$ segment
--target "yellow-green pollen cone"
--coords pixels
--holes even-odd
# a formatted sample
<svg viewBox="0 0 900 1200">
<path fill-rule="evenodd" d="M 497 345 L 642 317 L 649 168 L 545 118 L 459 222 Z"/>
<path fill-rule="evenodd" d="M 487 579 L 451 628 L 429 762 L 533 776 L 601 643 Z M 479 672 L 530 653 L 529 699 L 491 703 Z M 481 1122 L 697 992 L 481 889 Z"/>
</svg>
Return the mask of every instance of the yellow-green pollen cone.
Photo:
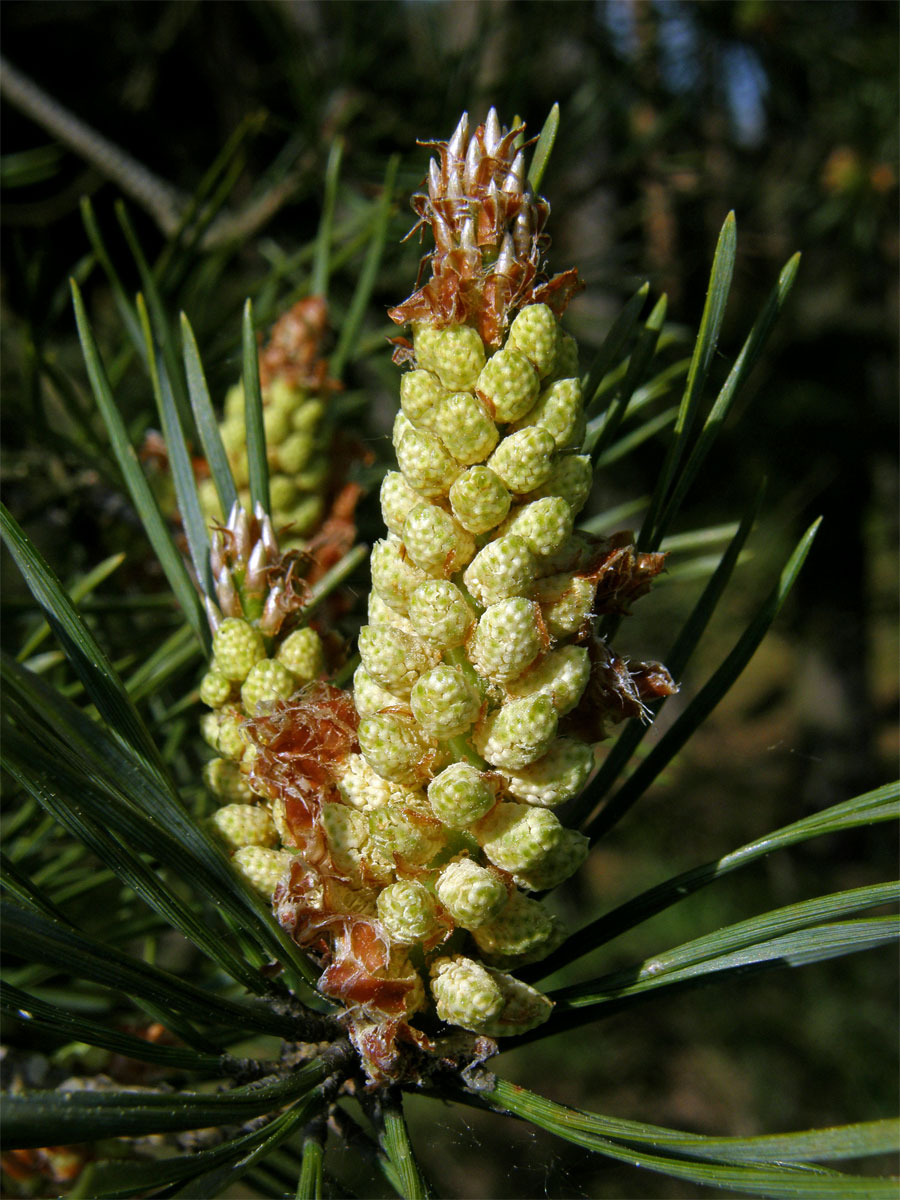
<svg viewBox="0 0 900 1200">
<path fill-rule="evenodd" d="M 578 710 L 592 677 L 587 637 L 593 617 L 590 584 L 577 622 L 553 611 L 566 598 L 587 555 L 573 528 L 592 484 L 590 460 L 578 454 L 586 425 L 575 343 L 561 328 L 558 317 L 578 283 L 574 271 L 547 283 L 540 274 L 536 245 L 548 209 L 528 191 L 515 131 L 502 130 L 494 112 L 470 135 L 466 117 L 429 169 L 428 193 L 415 198 L 413 207 L 436 234 L 430 282 L 390 316 L 412 332 L 395 357 L 409 365 L 400 382 L 400 409 L 392 433 L 398 468 L 385 475 L 380 501 L 388 534 L 373 548 L 370 620 L 359 639 L 363 668 L 355 677 L 361 755 L 377 776 L 424 794 L 447 849 L 409 877 L 432 892 L 450 925 L 468 931 L 470 958 L 444 958 L 437 944 L 429 974 L 438 1017 L 477 1033 L 520 1033 L 549 1016 L 550 1003 L 526 1004 L 523 992 L 498 986 L 499 970 L 546 955 L 562 937 L 559 924 L 541 902 L 524 896 L 558 884 L 581 865 L 588 841 L 549 811 L 581 791 L 594 764 L 593 746 L 559 724 Z M 550 630 L 542 599 L 549 578 L 556 586 L 547 606 L 556 632 Z M 499 287 L 503 271 L 516 287 Z"/>
<path fill-rule="evenodd" d="M 415 1023 L 418 1012 L 486 1039 L 524 1033 L 550 1018 L 553 1003 L 510 972 L 548 956 L 567 936 L 559 920 L 538 896 L 575 872 L 587 855 L 587 837 L 564 826 L 553 810 L 581 792 L 594 766 L 594 743 L 622 716 L 643 714 L 644 699 L 672 690 L 665 669 L 654 663 L 654 688 L 593 636 L 600 612 L 624 612 L 662 567 L 662 555 L 638 555 L 628 541 L 578 535 L 574 525 L 593 485 L 590 458 L 579 453 L 585 420 L 576 346 L 558 321 L 578 283 L 574 270 L 548 281 L 539 268 L 547 204 L 528 189 L 518 130 L 503 130 L 494 111 L 471 134 L 466 116 L 429 169 L 427 188 L 412 205 L 436 235 L 429 282 L 389 315 L 412 335 L 398 340 L 397 361 L 406 364 L 393 438 L 397 466 L 384 477 L 380 500 L 387 533 L 372 548 L 369 618 L 360 635 L 352 704 L 337 688 L 289 693 L 286 674 L 320 661 L 296 633 L 274 650 L 237 625 L 226 625 L 206 690 L 225 726 L 231 753 L 207 773 L 228 804 L 215 825 L 231 848 L 247 832 L 234 861 L 258 891 L 284 866 L 270 893 L 280 922 L 320 959 L 320 991 L 346 1005 L 350 1031 L 372 1083 L 409 1078 L 409 1056 L 397 1040 L 398 1021 L 420 1050 L 431 1044 Z M 268 809 L 281 841 L 273 844 L 270 825 L 235 811 L 245 782 Z"/>
<path fill-rule="evenodd" d="M 335 434 L 330 401 L 340 384 L 328 377 L 327 363 L 320 353 L 327 327 L 327 307 L 322 297 L 312 296 L 297 302 L 277 320 L 259 358 L 260 378 L 269 473 L 270 515 L 274 528 L 281 532 L 282 549 L 303 548 L 308 538 L 318 530 L 329 509 L 336 480 L 332 450 Z M 245 399 L 242 383 L 235 383 L 226 395 L 220 433 L 242 506 L 250 508 L 249 469 L 246 446 Z M 223 519 L 214 480 L 206 477 L 198 485 L 202 508 L 212 518 Z"/>
</svg>

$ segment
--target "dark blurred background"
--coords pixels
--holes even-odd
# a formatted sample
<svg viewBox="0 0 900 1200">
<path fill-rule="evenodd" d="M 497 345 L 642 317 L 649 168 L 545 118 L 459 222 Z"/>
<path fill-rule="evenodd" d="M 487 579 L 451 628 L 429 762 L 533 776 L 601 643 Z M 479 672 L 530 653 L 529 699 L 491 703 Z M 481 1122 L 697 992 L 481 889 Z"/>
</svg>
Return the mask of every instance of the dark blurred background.
<svg viewBox="0 0 900 1200">
<path fill-rule="evenodd" d="M 427 159 L 415 140 L 449 136 L 463 108 L 479 120 L 494 103 L 507 124 L 517 112 L 536 134 L 554 100 L 561 104 L 561 132 L 542 187 L 553 205 L 551 267 L 578 266 L 589 287 L 572 306 L 570 323 L 589 353 L 640 280 L 668 294 L 673 337 L 697 327 L 719 227 L 730 208 L 738 218 L 738 260 L 720 354 L 720 380 L 784 263 L 796 249 L 804 256 L 790 304 L 682 518 L 682 530 L 737 520 L 762 474 L 770 481 L 754 562 L 740 572 L 686 684 L 702 680 L 732 643 L 802 531 L 820 513 L 826 519 L 787 610 L 740 682 L 646 801 L 603 844 L 569 904 L 592 913 L 669 875 L 891 777 L 897 760 L 897 5 L 878 2 L 559 0 L 152 2 L 5 2 L 3 8 L 2 264 L 5 493 L 62 575 L 100 559 L 115 524 L 92 511 L 98 495 L 68 442 L 55 444 L 36 361 L 80 372 L 65 281 L 90 251 L 78 203 L 89 194 L 126 290 L 139 280 L 112 212 L 124 177 L 50 131 L 26 80 L 154 175 L 155 184 L 128 208 L 150 260 L 164 248 L 171 195 L 189 196 L 235 130 L 248 121 L 226 208 L 238 225 L 220 287 L 204 289 L 196 274 L 171 286 L 171 302 L 188 310 L 216 381 L 236 373 L 240 301 L 314 235 L 322 202 L 322 177 L 333 137 L 344 137 L 343 204 L 349 213 L 378 190 L 389 154 L 401 153 L 398 210 L 368 329 L 380 337 L 384 309 L 412 290 L 419 247 L 398 242 L 410 222 L 404 199 L 419 183 Z M 509 1057 L 507 1073 L 598 1111 L 712 1132 L 747 1133 L 881 1116 L 896 1106 L 893 1000 L 885 967 L 865 954 L 728 992 L 714 989 L 590 1029 L 591 1055 L 558 1041 Z M 430 1134 L 423 1158 L 450 1195 L 623 1196 L 634 1178 L 546 1140 L 447 1112 L 447 1129 Z M 603 968 L 776 904 L 885 877 L 897 848 L 880 826 L 871 834 L 811 843 L 660 919 L 603 958 Z M 623 633 L 634 653 L 661 654 L 700 584 L 687 581 L 658 589 Z M 648 490 L 664 451 L 655 442 L 602 489 L 609 505 Z M 84 281 L 102 336 L 115 343 L 116 314 L 103 276 L 94 270 Z M 386 397 L 392 375 L 384 352 L 349 381 Z M 648 1180 L 645 1195 L 688 1196 L 684 1184 Z M 284 270 L 285 294 L 300 275 Z"/>
</svg>

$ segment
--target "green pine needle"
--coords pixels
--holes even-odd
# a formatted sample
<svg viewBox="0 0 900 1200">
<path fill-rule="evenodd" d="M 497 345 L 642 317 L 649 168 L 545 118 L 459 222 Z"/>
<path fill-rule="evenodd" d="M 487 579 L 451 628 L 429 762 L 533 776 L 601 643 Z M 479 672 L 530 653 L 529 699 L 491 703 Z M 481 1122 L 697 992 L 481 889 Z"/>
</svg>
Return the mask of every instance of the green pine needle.
<svg viewBox="0 0 900 1200">
<path fill-rule="evenodd" d="M 270 513 L 269 474 L 259 372 L 256 336 L 254 327 L 252 303 L 248 297 L 243 310 L 242 341 L 243 360 L 242 373 L 245 401 L 245 422 L 251 504 L 255 510 L 258 505 L 264 513 Z"/>
</svg>

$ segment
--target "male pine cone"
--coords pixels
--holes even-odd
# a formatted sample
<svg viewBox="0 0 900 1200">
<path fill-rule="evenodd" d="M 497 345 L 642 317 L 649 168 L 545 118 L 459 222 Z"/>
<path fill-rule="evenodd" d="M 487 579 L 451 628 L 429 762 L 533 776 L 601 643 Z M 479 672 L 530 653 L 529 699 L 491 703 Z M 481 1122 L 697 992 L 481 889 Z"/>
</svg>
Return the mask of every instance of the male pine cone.
<svg viewBox="0 0 900 1200">
<path fill-rule="evenodd" d="M 327 327 L 327 305 L 321 297 L 313 296 L 300 300 L 278 318 L 260 355 L 259 368 L 269 471 L 270 517 L 283 549 L 306 549 L 309 537 L 320 528 L 341 481 L 341 472 L 334 466 L 335 430 L 329 401 L 342 385 L 329 377 L 321 350 Z M 237 383 L 227 393 L 220 432 L 242 506 L 250 508 L 249 471 L 246 442 L 244 385 Z M 209 517 L 224 520 L 213 479 L 205 478 L 198 484 L 201 503 Z"/>
<path fill-rule="evenodd" d="M 588 850 L 586 837 L 562 825 L 552 810 L 581 791 L 595 763 L 592 745 L 561 730 L 560 723 L 578 707 L 592 677 L 592 657 L 587 642 L 607 547 L 574 533 L 574 523 L 593 486 L 590 458 L 580 453 L 585 421 L 576 345 L 557 320 L 579 283 L 575 270 L 546 282 L 539 272 L 548 206 L 527 187 L 520 129 L 503 131 L 494 112 L 470 135 L 466 115 L 430 165 L 427 190 L 412 205 L 436 237 L 429 282 L 389 315 L 412 326 L 412 343 L 398 338 L 395 358 L 412 366 L 402 377 L 393 441 L 399 470 L 386 475 L 380 496 L 388 536 L 373 548 L 369 622 L 360 636 L 361 664 L 354 679 L 361 754 L 372 771 L 431 813 L 447 832 L 440 868 L 414 869 L 453 923 L 468 931 L 477 957 L 439 955 L 430 961 L 431 990 L 439 1017 L 480 1034 L 520 1033 L 547 1019 L 550 1002 L 503 971 L 546 956 L 563 938 L 560 922 L 526 892 L 550 889 L 577 870 Z M 663 564 L 660 556 L 641 557 L 647 579 Z"/>
<path fill-rule="evenodd" d="M 395 360 L 407 363 L 393 435 L 398 468 L 385 476 L 380 498 L 388 535 L 373 547 L 369 622 L 361 631 L 352 709 L 330 692 L 277 700 L 244 728 L 254 748 L 252 778 L 256 796 L 269 796 L 273 823 L 295 859 L 276 886 L 262 868 L 271 843 L 257 840 L 252 858 L 260 890 L 272 889 L 279 919 L 302 944 L 317 947 L 324 967 L 319 989 L 351 1006 L 351 1032 L 373 1079 L 397 1076 L 397 1029 L 432 1004 L 440 1020 L 489 1037 L 525 1032 L 548 1018 L 552 1002 L 508 971 L 547 956 L 565 936 L 560 921 L 528 893 L 554 888 L 579 867 L 588 850 L 587 838 L 563 826 L 553 810 L 581 791 L 594 765 L 593 740 L 608 722 L 639 712 L 651 677 L 657 695 L 672 689 L 664 668 L 633 670 L 593 637 L 599 611 L 625 611 L 662 567 L 662 555 L 638 555 L 622 534 L 608 541 L 576 533 L 573 525 L 593 486 L 590 457 L 579 453 L 586 428 L 576 346 L 558 319 L 579 283 L 574 270 L 546 281 L 540 270 L 548 205 L 527 186 L 520 129 L 504 131 L 493 111 L 470 136 L 466 116 L 430 166 L 427 189 L 412 204 L 436 238 L 429 282 L 389 315 L 412 326 L 412 342 L 398 338 Z M 305 746 L 338 727 L 329 754 L 303 749 L 314 780 L 277 760 L 289 722 L 311 731 Z M 236 815 L 221 817 L 222 836 L 234 835 Z M 248 836 L 271 837 L 259 819 Z M 424 1037 L 407 1024 L 406 1042 Z M 430 986 L 431 1002 L 423 989 L 422 963 Z"/>
</svg>

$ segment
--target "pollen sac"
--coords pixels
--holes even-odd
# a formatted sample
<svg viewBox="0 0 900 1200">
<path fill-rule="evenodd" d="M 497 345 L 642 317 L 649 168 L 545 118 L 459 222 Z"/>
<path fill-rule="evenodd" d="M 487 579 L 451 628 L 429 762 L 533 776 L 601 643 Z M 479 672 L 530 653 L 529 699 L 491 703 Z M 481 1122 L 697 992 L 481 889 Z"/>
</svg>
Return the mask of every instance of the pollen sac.
<svg viewBox="0 0 900 1200">
<path fill-rule="evenodd" d="M 286 390 L 287 394 L 282 394 L 283 379 L 276 379 L 270 384 L 269 393 L 272 404 L 284 404 L 290 411 L 290 428 L 299 433 L 311 433 L 316 431 L 325 413 L 325 403 L 316 396 L 312 396 L 299 403 L 296 399 L 296 393 L 289 385 Z"/>
<path fill-rule="evenodd" d="M 470 392 L 455 392 L 441 401 L 435 415 L 434 428 L 449 452 L 462 464 L 470 465 L 482 462 L 497 445 L 499 435 L 495 425 L 483 403 Z"/>
<path fill-rule="evenodd" d="M 451 390 L 469 389 L 478 378 L 485 361 L 484 345 L 477 331 L 470 326 L 458 325 L 441 329 L 434 337 L 429 351 L 432 367 L 445 387 Z"/>
<path fill-rule="evenodd" d="M 342 797 L 347 804 L 361 811 L 370 811 L 388 805 L 410 805 L 421 808 L 425 805 L 424 793 L 405 786 L 389 782 L 376 773 L 362 755 L 353 753 L 334 766 L 337 785 Z"/>
<path fill-rule="evenodd" d="M 535 500 L 554 495 L 562 497 L 570 507 L 574 515 L 578 514 L 589 496 L 593 482 L 593 475 L 589 456 L 583 455 L 569 455 L 560 457 L 553 463 L 547 476 L 540 484 L 536 484 L 527 499 Z M 540 426 L 534 426 L 533 429 L 538 430 Z"/>
<path fill-rule="evenodd" d="M 277 700 L 289 698 L 298 687 L 297 681 L 291 671 L 281 663 L 275 660 L 265 659 L 255 664 L 249 672 L 241 688 L 241 698 L 244 709 L 248 715 L 254 716 L 261 704 L 271 703 Z"/>
<path fill-rule="evenodd" d="M 224 421 L 222 427 L 223 441 L 226 441 L 226 448 L 230 448 L 225 438 L 225 431 L 240 423 L 240 431 L 243 435 L 243 422 L 245 410 L 245 398 L 242 383 L 231 385 L 226 394 L 224 404 Z"/>
<path fill-rule="evenodd" d="M 487 462 L 487 466 L 498 476 L 510 492 L 517 494 L 530 493 L 546 484 L 553 472 L 555 443 L 551 435 L 539 426 L 530 426 L 505 437 Z"/>
<path fill-rule="evenodd" d="M 291 433 L 277 448 L 277 464 L 281 472 L 287 476 L 294 476 L 301 472 L 307 465 L 316 447 L 315 439 L 306 431 Z"/>
<path fill-rule="evenodd" d="M 217 672 L 230 681 L 243 682 L 254 665 L 266 657 L 266 649 L 262 634 L 242 618 L 229 617 L 222 621 L 213 637 L 213 648 Z"/>
<path fill-rule="evenodd" d="M 278 844 L 278 833 L 268 812 L 265 808 L 247 804 L 234 803 L 223 806 L 210 819 L 210 823 L 222 840 L 233 850 L 243 846 L 258 846 L 272 848 Z"/>
<path fill-rule="evenodd" d="M 372 857 L 366 853 L 370 839 L 368 822 L 365 814 L 347 805 L 340 803 L 326 802 L 321 805 L 321 820 L 333 861 L 341 873 L 355 882 L 361 881 L 363 860 Z"/>
<path fill-rule="evenodd" d="M 275 659 L 286 667 L 295 677 L 299 684 L 309 683 L 318 678 L 325 670 L 324 654 L 321 639 L 315 630 L 307 627 L 293 631 L 279 646 Z"/>
<path fill-rule="evenodd" d="M 527 594 L 537 572 L 537 562 L 527 543 L 521 537 L 511 534 L 489 542 L 479 552 L 466 570 L 463 577 L 465 585 L 476 601 L 484 607 L 510 597 Z"/>
<path fill-rule="evenodd" d="M 513 320 L 508 334 L 507 347 L 517 350 L 529 360 L 541 378 L 551 375 L 556 366 L 560 337 L 560 331 L 555 315 L 546 304 L 531 304 L 522 309 Z"/>
<path fill-rule="evenodd" d="M 408 372 L 401 377 L 400 394 L 402 411 L 410 422 L 420 429 L 435 430 L 434 420 L 438 404 L 449 394 L 436 375 L 430 371 L 418 369 Z"/>
<path fill-rule="evenodd" d="M 561 497 L 553 496 L 528 503 L 514 510 L 506 520 L 500 532 L 504 535 L 514 534 L 524 540 L 533 554 L 539 557 L 546 557 L 558 551 L 572 534 L 574 517 L 571 508 Z"/>
<path fill-rule="evenodd" d="M 557 573 L 566 573 L 572 575 L 577 573 L 582 564 L 587 561 L 589 546 L 583 535 L 576 531 L 566 539 L 554 552 L 539 558 L 539 578 Z"/>
<path fill-rule="evenodd" d="M 389 625 L 411 635 L 416 632 L 408 618 L 389 605 L 374 590 L 370 593 L 367 607 L 368 623 L 374 625 Z"/>
<path fill-rule="evenodd" d="M 244 756 L 248 748 L 248 744 L 244 737 L 242 730 L 244 715 L 237 707 L 227 707 L 208 714 L 216 724 L 214 729 L 211 722 L 203 731 L 206 739 L 224 758 L 238 763 Z"/>
<path fill-rule="evenodd" d="M 419 568 L 431 575 L 452 574 L 463 568 L 468 563 L 475 551 L 474 539 L 448 512 L 436 505 L 425 502 L 418 505 L 408 513 L 403 530 L 403 539 L 408 555 Z"/>
<path fill-rule="evenodd" d="M 479 375 L 474 388 L 489 407 L 497 422 L 504 423 L 517 420 L 531 408 L 538 396 L 540 384 L 537 372 L 525 356 L 514 349 L 507 348 L 499 351 L 490 358 Z"/>
<path fill-rule="evenodd" d="M 291 508 L 300 496 L 298 490 L 293 480 L 286 475 L 277 473 L 271 475 L 269 480 L 270 498 L 270 504 L 274 511 L 283 512 Z"/>
<path fill-rule="evenodd" d="M 559 639 L 575 635 L 583 629 L 591 617 L 597 585 L 588 578 L 561 573 L 538 579 L 530 593 L 540 604 L 547 629 L 551 636 Z"/>
<path fill-rule="evenodd" d="M 470 932 L 480 950 L 498 965 L 512 966 L 542 959 L 559 945 L 565 936 L 561 923 L 538 902 L 513 891 L 504 907 L 496 917 Z"/>
<path fill-rule="evenodd" d="M 474 613 L 459 588 L 448 580 L 435 580 L 420 585 L 411 596 L 408 609 L 410 622 L 418 635 L 429 644 L 441 650 L 450 650 L 463 645 L 474 623 Z"/>
<path fill-rule="evenodd" d="M 434 352 L 441 332 L 430 324 L 424 323 L 413 325 L 413 339 L 416 362 L 418 367 L 434 372 L 436 362 Z"/>
<path fill-rule="evenodd" d="M 535 425 L 544 428 L 553 438 L 557 449 L 578 449 L 584 440 L 586 425 L 580 380 L 574 378 L 556 380 L 542 392 L 536 404 L 517 424 L 517 429 Z"/>
<path fill-rule="evenodd" d="M 380 494 L 382 516 L 386 526 L 392 533 L 401 536 L 404 523 L 409 512 L 423 501 L 423 496 L 409 486 L 401 472 L 392 471 L 387 473 L 382 483 Z"/>
<path fill-rule="evenodd" d="M 280 797 L 271 802 L 269 812 L 276 829 L 283 848 L 295 847 L 295 839 L 286 816 L 286 801 Z"/>
<path fill-rule="evenodd" d="M 485 1022 L 501 1013 L 505 1002 L 504 995 L 493 976 L 485 967 L 471 959 L 459 955 L 436 959 L 431 966 L 431 991 L 435 1000 L 438 1017 L 449 1024 L 477 1032 Z"/>
<path fill-rule="evenodd" d="M 489 860 L 501 869 L 514 873 L 531 869 L 538 865 L 561 841 L 564 828 L 554 814 L 545 808 L 534 808 L 523 804 L 503 802 L 475 826 L 474 832 Z"/>
<path fill-rule="evenodd" d="M 488 532 L 501 523 L 508 513 L 511 502 L 510 494 L 500 477 L 487 466 L 472 466 L 457 478 L 450 489 L 449 496 L 454 515 L 463 527 L 476 535 Z"/>
<path fill-rule="evenodd" d="M 473 824 L 489 813 L 496 803 L 496 787 L 492 785 L 487 776 L 469 763 L 457 762 L 448 766 L 428 784 L 427 797 L 435 816 L 446 826 L 456 829 L 463 829 Z"/>
<path fill-rule="evenodd" d="M 480 619 L 470 644 L 470 657 L 477 670 L 493 682 L 504 683 L 517 679 L 535 659 L 544 647 L 540 609 L 536 604 L 521 597 L 514 597 L 489 606 Z"/>
<path fill-rule="evenodd" d="M 318 488 L 323 486 L 331 469 L 331 465 L 326 455 L 316 456 L 314 461 L 294 477 L 293 481 L 297 488 L 302 491 Z"/>
<path fill-rule="evenodd" d="M 411 802 L 400 805 L 391 804 L 368 812 L 368 821 L 372 841 L 380 854 L 389 862 L 399 861 L 410 866 L 421 866 L 427 863 L 444 847 L 444 834 L 427 805 Z"/>
<path fill-rule="evenodd" d="M 395 436 L 395 447 L 399 466 L 408 483 L 428 499 L 446 495 L 463 468 L 448 452 L 438 437 L 410 426 L 403 430 L 399 437 Z"/>
<path fill-rule="evenodd" d="M 422 570 L 414 565 L 406 556 L 399 540 L 385 539 L 376 542 L 372 549 L 370 560 L 372 586 L 385 603 L 402 614 L 406 614 L 410 596 L 428 577 Z"/>
<path fill-rule="evenodd" d="M 403 411 L 399 411 L 395 416 L 392 428 L 392 443 L 396 450 L 399 445 L 400 441 L 405 434 L 410 431 L 415 432 L 416 428 Z"/>
<path fill-rule="evenodd" d="M 200 733 L 207 745 L 218 751 L 219 727 L 219 714 L 216 710 L 202 715 L 199 722 Z"/>
<path fill-rule="evenodd" d="M 355 672 L 353 678 L 353 694 L 354 704 L 358 713 L 362 717 L 370 716 L 384 709 L 397 706 L 400 701 L 396 695 L 376 682 L 361 664 Z"/>
<path fill-rule="evenodd" d="M 568 645 L 550 652 L 533 667 L 509 685 L 507 689 L 511 697 L 522 697 L 542 694 L 550 699 L 558 716 L 564 716 L 577 705 L 587 685 L 591 670 L 588 651 L 585 647 Z"/>
<path fill-rule="evenodd" d="M 536 866 L 527 871 L 515 873 L 513 878 L 520 887 L 533 891 L 542 891 L 554 888 L 572 875 L 583 863 L 589 851 L 589 838 L 575 830 L 566 828 L 557 846 Z"/>
<path fill-rule="evenodd" d="M 223 514 L 216 487 L 215 482 L 211 477 L 197 482 L 197 493 L 201 509 L 205 516 L 209 519 L 222 520 Z M 232 470 L 237 486 L 242 486 L 237 481 L 237 473 L 232 463 Z"/>
<path fill-rule="evenodd" d="M 577 795 L 585 784 L 594 766 L 594 757 L 592 747 L 575 739 L 560 738 L 551 747 L 545 755 L 529 765 L 507 772 L 507 784 L 510 794 L 528 805 L 552 808 Z"/>
<path fill-rule="evenodd" d="M 399 783 L 417 783 L 427 766 L 433 747 L 413 717 L 395 713 L 381 713 L 362 719 L 357 733 L 362 754 L 378 774 L 389 781 Z"/>
<path fill-rule="evenodd" d="M 483 1022 L 478 1031 L 488 1037 L 513 1036 L 527 1032 L 545 1022 L 551 1014 L 554 1003 L 546 996 L 530 985 L 503 971 L 491 970 L 491 974 L 500 989 L 504 1000 L 503 1007 L 498 1015 Z"/>
<path fill-rule="evenodd" d="M 258 846 L 244 846 L 235 851 L 232 862 L 238 871 L 258 894 L 267 900 L 271 900 L 276 887 L 296 857 L 289 852 L 270 849 Z"/>
<path fill-rule="evenodd" d="M 392 951 L 390 969 L 388 973 L 388 978 L 397 978 L 412 984 L 406 995 L 405 1002 L 405 1010 L 408 1017 L 427 1008 L 428 1003 L 423 982 L 417 970 L 406 956 L 400 957 L 397 953 L 402 947 L 395 947 Z"/>
<path fill-rule="evenodd" d="M 253 798 L 254 794 L 247 781 L 246 775 L 242 772 L 237 763 L 221 758 L 216 758 L 205 764 L 203 771 L 204 785 L 218 798 L 232 802 L 249 803 Z"/>
<path fill-rule="evenodd" d="M 424 884 L 412 879 L 402 879 L 390 884 L 379 892 L 377 903 L 377 915 L 389 936 L 395 941 L 408 944 L 426 939 L 439 927 L 434 898 Z"/>
<path fill-rule="evenodd" d="M 555 374 L 560 378 L 576 377 L 578 373 L 578 361 L 579 355 L 577 341 L 570 335 L 560 330 L 560 337 L 555 368 Z"/>
<path fill-rule="evenodd" d="M 375 682 L 397 696 L 407 698 L 416 680 L 433 660 L 425 645 L 414 635 L 407 634 L 390 626 L 378 626 L 366 625 L 359 632 L 359 652 L 366 671 Z"/>
<path fill-rule="evenodd" d="M 487 717 L 474 737 L 475 745 L 481 755 L 490 763 L 504 770 L 525 767 L 546 753 L 556 735 L 558 720 L 556 711 L 549 697 L 539 694 L 512 701 Z"/>
<path fill-rule="evenodd" d="M 288 434 L 291 426 L 289 409 L 283 404 L 273 403 L 270 401 L 263 409 L 263 421 L 267 446 L 280 444 Z"/>
<path fill-rule="evenodd" d="M 300 498 L 297 504 L 284 514 L 284 525 L 289 527 L 289 533 L 292 538 L 302 538 L 308 536 L 320 523 L 325 511 L 325 501 L 321 495 L 312 494 Z"/>
<path fill-rule="evenodd" d="M 442 871 L 436 883 L 436 895 L 458 925 L 468 929 L 473 929 L 495 917 L 507 902 L 507 888 L 497 875 L 468 858 L 461 858 L 447 865 Z"/>
<path fill-rule="evenodd" d="M 210 708 L 218 708 L 227 702 L 231 697 L 234 683 L 214 667 L 207 672 L 201 681 L 199 689 L 199 699 Z"/>
<path fill-rule="evenodd" d="M 441 664 L 428 671 L 418 679 L 412 689 L 410 703 L 414 715 L 428 734 L 439 739 L 451 738 L 466 733 L 477 717 L 482 703 L 478 690 L 458 667 Z"/>
<path fill-rule="evenodd" d="M 294 409 L 291 418 L 291 427 L 296 432 L 308 433 L 314 431 L 319 424 L 325 412 L 325 406 L 321 399 L 309 398 Z M 273 393 L 279 385 L 279 381 L 275 380 L 272 386 Z"/>
</svg>

